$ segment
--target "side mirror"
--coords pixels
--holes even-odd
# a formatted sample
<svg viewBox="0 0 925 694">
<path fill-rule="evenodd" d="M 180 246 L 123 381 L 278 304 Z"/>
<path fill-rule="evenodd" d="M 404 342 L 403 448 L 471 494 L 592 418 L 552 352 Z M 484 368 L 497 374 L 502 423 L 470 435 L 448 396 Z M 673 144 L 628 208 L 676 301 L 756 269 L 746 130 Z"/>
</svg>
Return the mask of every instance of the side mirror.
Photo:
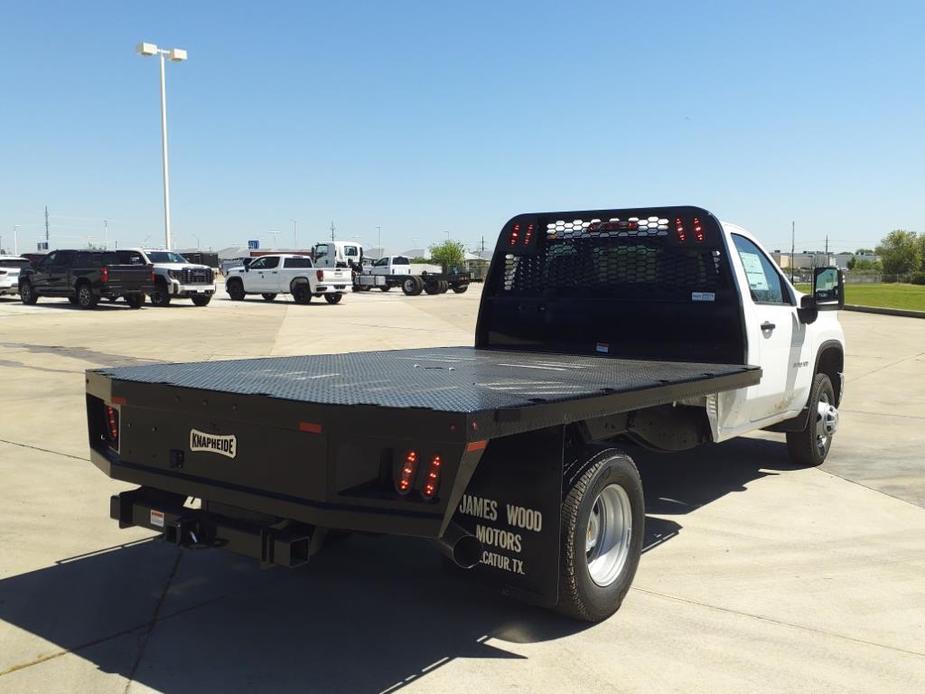
<svg viewBox="0 0 925 694">
<path fill-rule="evenodd" d="M 813 278 L 813 285 L 812 296 L 816 309 L 821 311 L 840 310 L 845 306 L 844 291 L 844 275 L 837 267 L 825 267 L 823 268 L 815 268 Z"/>
</svg>

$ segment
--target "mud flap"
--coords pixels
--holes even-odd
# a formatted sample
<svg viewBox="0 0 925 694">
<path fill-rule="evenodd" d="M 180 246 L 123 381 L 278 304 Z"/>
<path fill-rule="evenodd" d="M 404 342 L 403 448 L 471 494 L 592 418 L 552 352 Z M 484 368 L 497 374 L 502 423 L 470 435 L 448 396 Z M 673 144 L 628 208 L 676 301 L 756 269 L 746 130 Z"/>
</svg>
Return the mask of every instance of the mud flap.
<svg viewBox="0 0 925 694">
<path fill-rule="evenodd" d="M 560 531 L 560 514 L 562 494 L 564 427 L 553 428 L 491 440 L 456 510 L 453 520 L 481 540 L 483 548 L 480 564 L 469 571 L 473 578 L 500 589 L 504 593 L 532 603 L 550 607 L 558 602 Z"/>
</svg>

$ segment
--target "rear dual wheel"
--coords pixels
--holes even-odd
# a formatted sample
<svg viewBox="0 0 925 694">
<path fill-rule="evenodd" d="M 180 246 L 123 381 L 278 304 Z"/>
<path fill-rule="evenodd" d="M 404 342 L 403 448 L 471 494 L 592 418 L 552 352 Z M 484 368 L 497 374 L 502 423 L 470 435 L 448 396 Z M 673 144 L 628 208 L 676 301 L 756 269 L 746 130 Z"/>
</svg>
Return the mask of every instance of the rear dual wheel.
<svg viewBox="0 0 925 694">
<path fill-rule="evenodd" d="M 404 279 L 401 286 L 403 293 L 408 296 L 415 296 L 420 295 L 424 287 L 424 284 L 421 278 L 417 276 L 409 276 Z"/>
<path fill-rule="evenodd" d="M 642 551 L 645 518 L 643 490 L 638 471 L 629 457 L 613 448 L 596 453 L 571 468 L 577 471 L 561 506 L 559 612 L 574 618 L 594 622 L 603 620 L 618 610 L 632 583 Z"/>
</svg>

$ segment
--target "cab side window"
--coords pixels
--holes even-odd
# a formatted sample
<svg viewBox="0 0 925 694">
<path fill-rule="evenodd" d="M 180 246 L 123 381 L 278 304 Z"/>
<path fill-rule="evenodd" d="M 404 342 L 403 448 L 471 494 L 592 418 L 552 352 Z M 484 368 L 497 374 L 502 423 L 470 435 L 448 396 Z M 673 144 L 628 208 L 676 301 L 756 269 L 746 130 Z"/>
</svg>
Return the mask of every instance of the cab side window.
<svg viewBox="0 0 925 694">
<path fill-rule="evenodd" d="M 733 238 L 735 246 L 744 269 L 752 299 L 757 303 L 784 304 L 790 305 L 790 297 L 781 276 L 770 259 L 752 242 L 744 237 L 734 234 Z"/>
<path fill-rule="evenodd" d="M 274 269 L 279 266 L 280 258 L 278 257 L 265 257 L 264 259 L 265 263 L 263 269 Z"/>
</svg>

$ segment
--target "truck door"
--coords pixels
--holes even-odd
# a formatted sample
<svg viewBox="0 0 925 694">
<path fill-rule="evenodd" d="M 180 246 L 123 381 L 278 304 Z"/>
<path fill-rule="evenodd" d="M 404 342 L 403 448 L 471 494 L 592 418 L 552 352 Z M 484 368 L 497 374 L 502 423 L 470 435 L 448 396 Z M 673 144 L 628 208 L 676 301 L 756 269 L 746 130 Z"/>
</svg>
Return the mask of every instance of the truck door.
<svg viewBox="0 0 925 694">
<path fill-rule="evenodd" d="M 762 382 L 747 389 L 746 404 L 749 421 L 756 422 L 780 415 L 793 409 L 796 392 L 796 376 L 804 360 L 801 356 L 806 327 L 798 319 L 794 298 L 777 267 L 754 242 L 739 234 L 732 234 L 738 262 L 736 270 L 743 297 L 749 350 L 748 363 L 762 366 Z"/>
<path fill-rule="evenodd" d="M 252 262 L 249 267 L 246 280 L 246 291 L 258 293 L 278 293 L 278 281 L 276 280 L 278 271 L 279 258 L 266 256 L 257 259 Z"/>
<path fill-rule="evenodd" d="M 49 256 L 49 261 L 44 267 L 45 271 L 44 286 L 39 292 L 54 296 L 66 296 L 70 291 L 68 276 L 73 264 L 76 254 L 72 251 L 59 251 Z"/>
</svg>

